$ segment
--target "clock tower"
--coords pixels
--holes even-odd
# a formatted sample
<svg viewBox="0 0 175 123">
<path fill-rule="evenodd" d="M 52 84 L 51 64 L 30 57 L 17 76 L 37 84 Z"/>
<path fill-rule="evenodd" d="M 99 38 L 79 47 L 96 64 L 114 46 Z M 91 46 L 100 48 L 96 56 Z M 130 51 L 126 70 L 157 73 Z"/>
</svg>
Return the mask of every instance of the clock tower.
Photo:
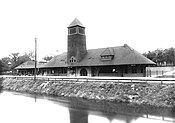
<svg viewBox="0 0 175 123">
<path fill-rule="evenodd" d="M 85 28 L 80 21 L 76 18 L 68 27 L 68 41 L 67 58 L 67 62 L 69 66 L 70 64 L 70 66 L 79 62 L 83 59 L 87 52 L 86 47 L 86 43 Z"/>
</svg>

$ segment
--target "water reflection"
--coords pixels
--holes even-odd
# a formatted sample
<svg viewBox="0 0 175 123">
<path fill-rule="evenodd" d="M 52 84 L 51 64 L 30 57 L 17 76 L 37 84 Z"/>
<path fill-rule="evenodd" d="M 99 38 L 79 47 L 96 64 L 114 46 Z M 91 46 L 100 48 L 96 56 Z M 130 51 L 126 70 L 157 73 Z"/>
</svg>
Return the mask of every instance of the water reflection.
<svg viewBox="0 0 175 123">
<path fill-rule="evenodd" d="M 87 111 L 81 110 L 79 110 L 69 109 L 70 119 L 70 123 L 88 123 L 88 115 Z"/>
<path fill-rule="evenodd" d="M 117 104 L 106 102 L 100 102 L 93 100 L 74 99 L 70 98 L 65 100 L 67 100 L 67 106 L 69 109 L 70 116 L 70 120 L 77 122 L 87 123 L 91 123 L 90 122 L 89 120 L 93 118 L 91 117 L 94 116 L 98 117 L 98 119 L 105 118 L 105 120 L 103 119 L 102 121 L 106 121 L 106 120 L 110 123 L 112 123 L 116 121 L 119 121 L 125 123 L 134 123 L 141 119 L 147 120 L 158 121 L 156 120 L 166 122 L 173 121 L 172 118 L 174 118 L 174 109 L 157 108 L 149 107 L 137 107 L 126 104 Z M 57 102 L 55 98 L 50 100 Z M 81 118 L 82 119 L 84 120 L 81 121 Z M 171 120 L 168 119 L 170 118 Z M 96 122 L 91 122 L 94 123 Z M 73 118 L 72 116 L 73 114 Z M 88 122 L 87 120 L 88 118 Z"/>
<path fill-rule="evenodd" d="M 101 101 L 90 100 L 86 100 L 78 98 L 67 98 L 65 102 L 64 103 L 64 107 L 66 103 L 67 108 L 68 106 L 70 117 L 70 123 L 95 123 L 94 121 L 99 120 L 98 122 L 111 123 L 113 123 L 117 121 L 119 122 L 128 123 L 135 123 L 139 121 L 140 120 L 145 121 L 160 122 L 160 121 L 165 123 L 166 122 L 175 122 L 175 112 L 174 108 L 156 108 L 154 107 L 134 106 L 126 104 L 117 104 Z M 56 98 L 49 99 L 48 97 L 48 99 L 53 101 L 54 103 L 59 102 Z M 93 119 L 94 115 L 97 118 Z"/>
<path fill-rule="evenodd" d="M 133 113 L 135 109 L 133 108 L 128 109 L 127 110 L 126 105 L 123 104 L 123 106 L 121 105 L 115 105 L 108 102 L 109 103 L 104 102 L 100 102 L 93 100 L 74 99 L 73 99 L 71 98 L 72 99 L 67 99 L 69 100 L 68 103 L 69 110 L 71 123 L 88 123 L 89 116 L 90 114 L 92 120 L 92 116 L 95 116 L 93 115 L 100 117 L 100 118 L 105 118 L 105 120 L 103 119 L 103 122 L 106 121 L 106 120 L 110 123 L 115 119 L 117 119 L 124 122 L 125 123 L 131 123 L 132 121 L 137 119 L 137 118 L 142 116 L 142 114 L 132 115 L 130 114 L 126 115 L 128 112 L 129 111 Z M 120 114 L 122 113 L 125 113 L 125 115 Z"/>
<path fill-rule="evenodd" d="M 1 93 L 3 89 L 2 82 L 3 78 L 0 77 L 0 93 Z"/>
<path fill-rule="evenodd" d="M 166 109 L 152 109 L 152 113 L 147 109 L 148 116 L 143 113 L 145 112 L 140 110 L 146 107 L 138 108 L 140 107 L 129 106 L 125 104 L 116 104 L 107 102 L 91 100 L 77 99 L 73 98 L 55 97 L 43 96 L 35 94 L 31 95 L 32 94 L 25 94 L 6 92 L 0 94 L 0 105 L 1 113 L 0 111 L 1 121 L 4 120 L 6 121 L 2 123 L 21 123 L 25 122 L 30 123 L 56 123 L 60 122 L 65 123 L 98 123 L 96 122 L 103 123 L 141 123 L 139 122 L 145 123 L 149 122 L 160 123 L 171 123 L 175 121 L 173 121 L 174 115 L 174 109 L 170 110 Z M 161 115 L 163 110 L 165 116 L 164 120 Z"/>
</svg>

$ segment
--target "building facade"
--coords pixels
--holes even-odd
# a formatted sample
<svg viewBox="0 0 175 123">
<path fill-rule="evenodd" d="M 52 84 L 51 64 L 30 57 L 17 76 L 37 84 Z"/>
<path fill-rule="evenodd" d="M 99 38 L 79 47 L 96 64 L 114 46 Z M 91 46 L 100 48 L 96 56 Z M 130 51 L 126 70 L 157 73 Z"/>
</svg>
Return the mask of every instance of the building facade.
<svg viewBox="0 0 175 123">
<path fill-rule="evenodd" d="M 42 75 L 46 75 L 67 76 L 106 76 L 127 77 L 142 77 L 146 76 L 146 67 L 149 66 L 155 65 L 156 64 L 141 54 L 130 47 L 126 44 L 122 46 L 93 49 L 87 50 L 86 45 L 86 41 L 85 28 L 81 22 L 77 19 L 75 19 L 68 27 L 68 37 L 67 42 L 68 40 L 67 52 L 61 54 L 57 56 L 56 56 L 47 63 L 40 67 L 38 72 Z M 18 69 L 18 68 L 20 67 L 15 68 Z"/>
</svg>

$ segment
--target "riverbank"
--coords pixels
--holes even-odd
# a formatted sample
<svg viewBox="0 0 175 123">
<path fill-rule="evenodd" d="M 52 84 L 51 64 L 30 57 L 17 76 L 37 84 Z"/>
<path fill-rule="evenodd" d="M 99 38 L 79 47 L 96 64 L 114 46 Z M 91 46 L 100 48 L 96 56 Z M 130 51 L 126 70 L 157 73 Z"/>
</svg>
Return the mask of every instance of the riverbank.
<svg viewBox="0 0 175 123">
<path fill-rule="evenodd" d="M 146 105 L 158 107 L 169 107 L 171 108 L 175 106 L 175 84 L 157 84 L 151 83 L 153 84 L 143 83 L 127 83 L 105 82 L 92 82 L 80 81 L 78 82 L 73 80 L 69 81 L 65 81 L 59 80 L 56 81 L 38 80 L 35 83 L 33 80 L 27 79 L 6 78 L 2 80 L 2 85 L 3 89 L 7 90 L 11 90 L 19 92 L 23 92 L 48 95 L 56 96 L 73 97 L 87 99 L 92 99 L 104 101 L 108 101 L 118 103 L 127 103 L 130 105 Z"/>
</svg>

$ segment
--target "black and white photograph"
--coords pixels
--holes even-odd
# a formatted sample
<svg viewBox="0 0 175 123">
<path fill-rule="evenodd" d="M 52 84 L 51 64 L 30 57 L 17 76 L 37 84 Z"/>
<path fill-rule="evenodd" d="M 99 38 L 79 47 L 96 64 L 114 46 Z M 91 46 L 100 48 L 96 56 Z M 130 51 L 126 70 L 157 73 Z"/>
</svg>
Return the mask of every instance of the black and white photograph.
<svg viewBox="0 0 175 123">
<path fill-rule="evenodd" d="M 0 122 L 3 123 L 149 123 L 175 123 L 175 0 L 61 0 L 1 0 L 0 3 L 0 103 Z"/>
</svg>

